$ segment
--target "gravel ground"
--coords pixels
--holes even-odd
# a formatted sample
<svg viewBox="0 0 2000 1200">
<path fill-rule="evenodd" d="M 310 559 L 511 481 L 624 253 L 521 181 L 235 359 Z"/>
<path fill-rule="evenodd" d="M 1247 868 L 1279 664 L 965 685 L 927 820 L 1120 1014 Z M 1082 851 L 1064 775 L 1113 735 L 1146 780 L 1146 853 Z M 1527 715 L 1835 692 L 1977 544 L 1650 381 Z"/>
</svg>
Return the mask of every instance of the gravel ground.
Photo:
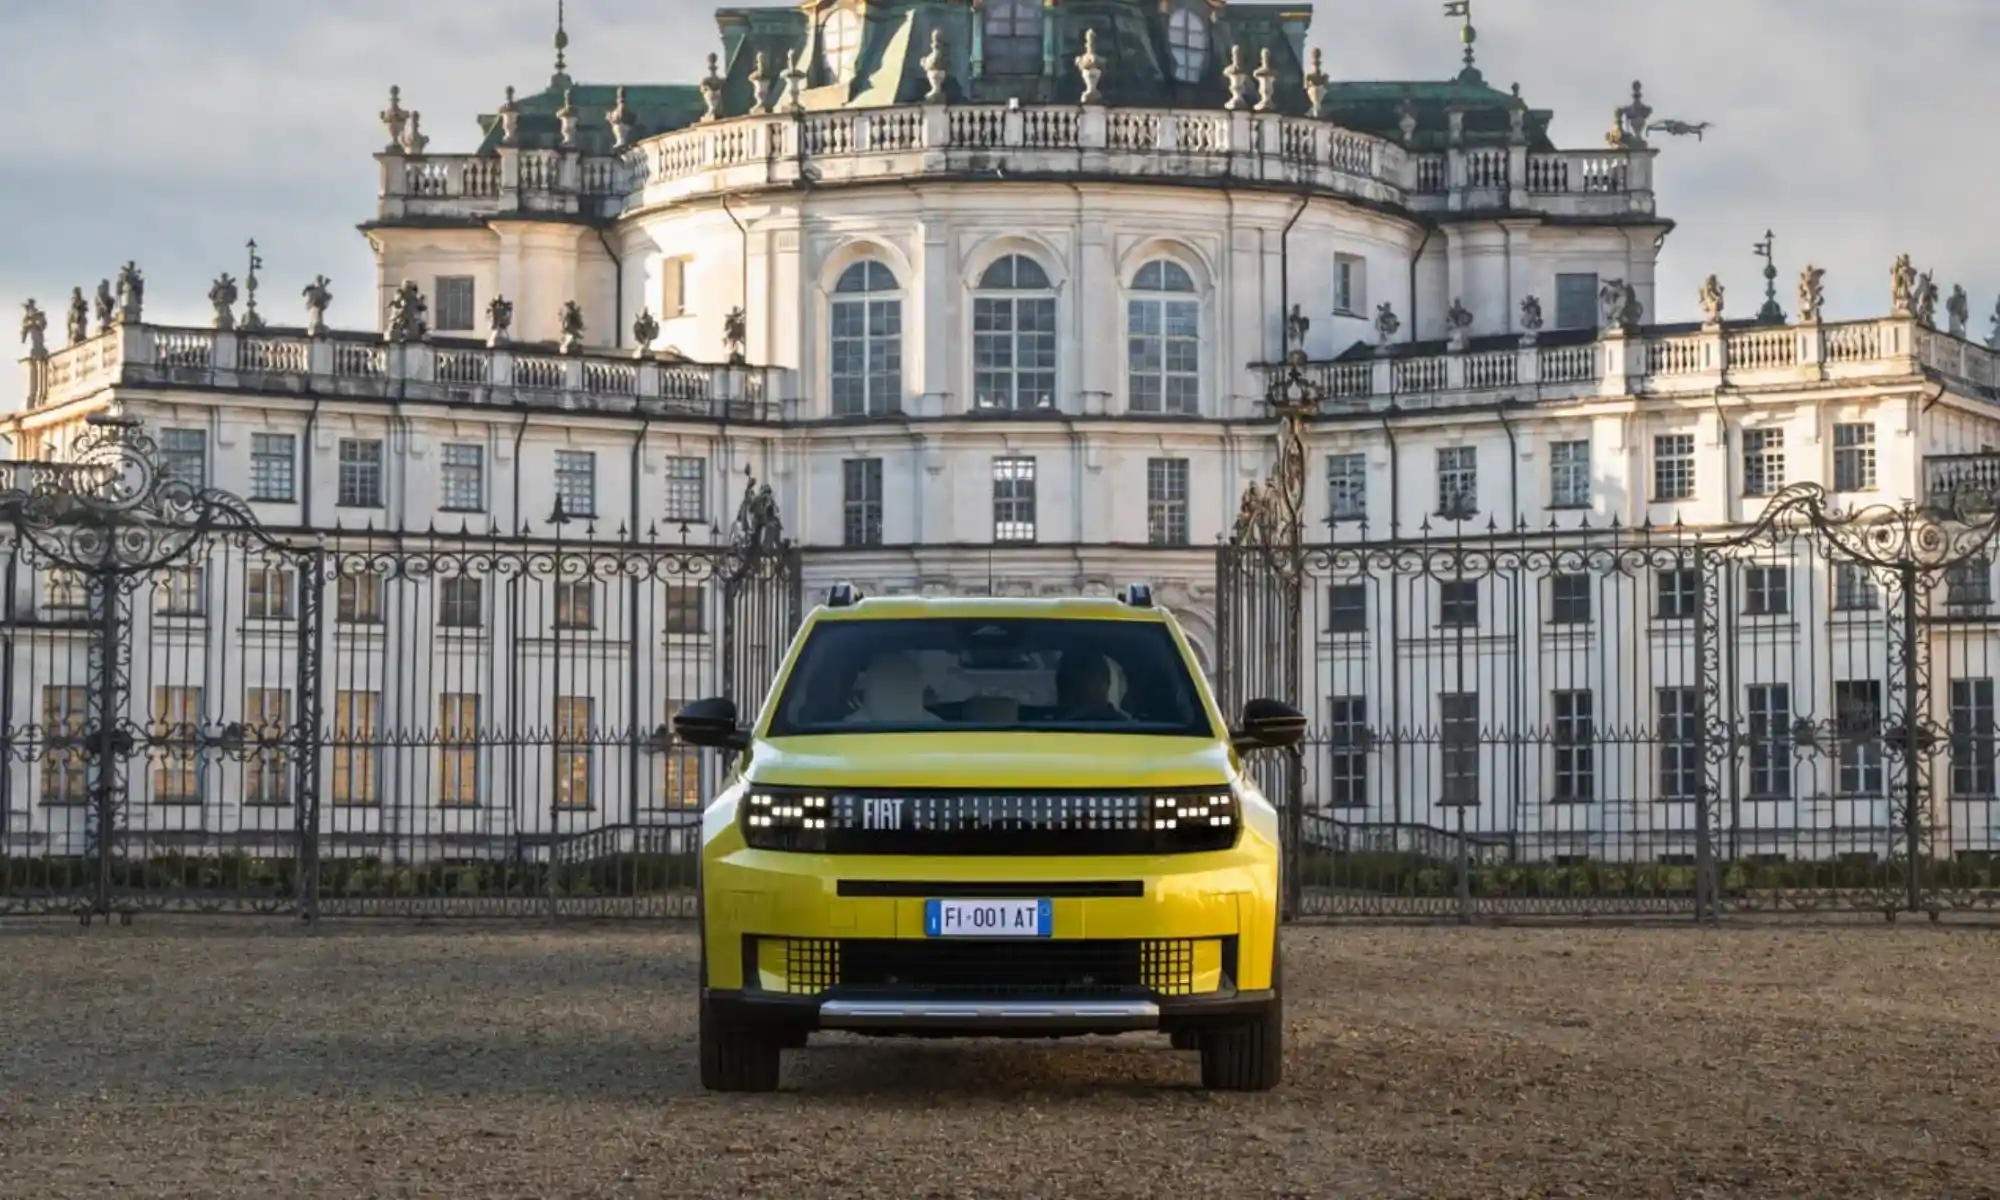
<svg viewBox="0 0 2000 1200">
<path fill-rule="evenodd" d="M 2000 933 L 1982 929 L 1830 926 L 1551 929 L 1307 928 L 1288 933 L 1288 1084 L 1274 1094 L 1221 1096 L 1196 1092 L 1197 1064 L 1155 1036 L 1067 1043 L 900 1043 L 822 1038 L 787 1059 L 784 1092 L 766 1097 L 711 1097 L 695 1085 L 693 938 L 681 928 L 331 926 L 314 935 L 277 922 L 144 920 L 129 930 L 31 923 L 0 926 L 0 1194 L 12 1196 L 861 1196 L 1997 1196 L 2000 1182 Z"/>
</svg>

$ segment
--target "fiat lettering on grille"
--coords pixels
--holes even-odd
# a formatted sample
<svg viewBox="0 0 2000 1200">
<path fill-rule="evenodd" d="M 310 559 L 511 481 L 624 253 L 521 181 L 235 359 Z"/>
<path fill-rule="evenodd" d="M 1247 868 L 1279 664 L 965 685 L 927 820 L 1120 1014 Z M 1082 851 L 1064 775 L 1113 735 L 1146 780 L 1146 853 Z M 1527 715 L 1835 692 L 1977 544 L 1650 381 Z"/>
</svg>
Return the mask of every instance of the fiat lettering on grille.
<svg viewBox="0 0 2000 1200">
<path fill-rule="evenodd" d="M 899 831 L 903 826 L 903 805 L 900 797 L 866 797 L 863 801 L 862 824 L 864 830 Z"/>
</svg>

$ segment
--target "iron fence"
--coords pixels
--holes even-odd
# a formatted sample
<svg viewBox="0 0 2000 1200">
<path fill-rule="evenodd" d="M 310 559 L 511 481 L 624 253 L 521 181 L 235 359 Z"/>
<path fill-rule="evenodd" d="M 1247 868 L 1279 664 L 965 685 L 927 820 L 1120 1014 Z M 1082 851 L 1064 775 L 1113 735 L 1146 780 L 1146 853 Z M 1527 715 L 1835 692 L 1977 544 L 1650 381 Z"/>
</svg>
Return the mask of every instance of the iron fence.
<svg viewBox="0 0 2000 1200">
<path fill-rule="evenodd" d="M 533 536 L 358 535 L 264 528 L 236 498 L 161 475 L 151 441 L 133 424 L 100 420 L 78 452 L 91 469 L 50 475 L 0 495 L 5 616 L 0 639 L 0 912 L 132 913 L 156 909 L 320 913 L 688 913 L 699 812 L 722 764 L 669 736 L 671 714 L 683 701 L 716 694 L 759 700 L 800 618 L 798 555 L 783 538 L 768 488 L 752 489 L 727 539 L 662 543 L 565 536 L 563 525 Z"/>
</svg>

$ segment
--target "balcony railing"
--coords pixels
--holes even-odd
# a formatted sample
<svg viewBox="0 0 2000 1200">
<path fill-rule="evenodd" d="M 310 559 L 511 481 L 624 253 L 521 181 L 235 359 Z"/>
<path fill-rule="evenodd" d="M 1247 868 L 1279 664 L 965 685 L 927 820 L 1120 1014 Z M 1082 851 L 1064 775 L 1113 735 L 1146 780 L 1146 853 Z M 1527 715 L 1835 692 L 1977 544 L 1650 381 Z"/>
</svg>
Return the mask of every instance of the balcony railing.
<svg viewBox="0 0 2000 1200">
<path fill-rule="evenodd" d="M 124 325 L 28 365 L 28 406 L 42 408 L 68 403 L 116 386 L 190 385 L 286 393 L 552 408 L 585 412 L 767 421 L 780 417 L 782 371 L 762 367 L 693 363 L 601 349 L 565 355 L 552 346 L 527 344 L 493 347 L 471 340 L 439 339 L 399 344 L 385 343 L 379 335 L 345 331 L 314 337 L 293 329 L 251 333 L 150 325 Z"/>
<path fill-rule="evenodd" d="M 508 212 L 570 213 L 599 218 L 696 196 L 807 182 L 818 186 L 901 177 L 986 175 L 1002 170 L 1019 175 L 1261 181 L 1429 211 L 1535 211 L 1567 216 L 1615 216 L 1653 213 L 1652 151 L 1530 152 L 1527 146 L 1477 147 L 1414 156 L 1399 144 L 1307 117 L 1245 112 L 1062 105 L 939 105 L 741 117 L 693 126 L 640 141 L 616 159 L 506 148 L 481 156 L 382 154 L 381 219 L 472 218 Z"/>
<path fill-rule="evenodd" d="M 1990 510 L 2000 495 L 2000 452 L 1977 453 L 1927 456 L 1924 461 L 1924 496 L 1925 503 L 1953 509 L 1978 508 Z"/>
</svg>

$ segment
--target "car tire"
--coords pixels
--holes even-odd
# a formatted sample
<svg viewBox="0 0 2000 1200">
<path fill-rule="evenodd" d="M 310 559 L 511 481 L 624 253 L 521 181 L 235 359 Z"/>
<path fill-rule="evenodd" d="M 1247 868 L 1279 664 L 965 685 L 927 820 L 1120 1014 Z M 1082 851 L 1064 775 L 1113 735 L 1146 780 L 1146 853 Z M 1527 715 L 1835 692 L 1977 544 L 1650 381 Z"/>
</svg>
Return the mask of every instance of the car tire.
<svg viewBox="0 0 2000 1200">
<path fill-rule="evenodd" d="M 770 1092 L 778 1089 L 782 1056 L 780 1041 L 767 1030 L 730 1021 L 716 1010 L 711 1000 L 705 994 L 700 1001 L 698 1030 L 700 1079 L 705 1090 L 725 1092 Z"/>
<path fill-rule="evenodd" d="M 1267 1091 L 1280 1085 L 1283 1072 L 1283 1003 L 1281 962 L 1274 946 L 1272 974 L 1272 1001 L 1255 1017 L 1239 1024 L 1201 1033 L 1199 1040 L 1202 1080 L 1204 1089 L 1235 1091 Z"/>
</svg>

